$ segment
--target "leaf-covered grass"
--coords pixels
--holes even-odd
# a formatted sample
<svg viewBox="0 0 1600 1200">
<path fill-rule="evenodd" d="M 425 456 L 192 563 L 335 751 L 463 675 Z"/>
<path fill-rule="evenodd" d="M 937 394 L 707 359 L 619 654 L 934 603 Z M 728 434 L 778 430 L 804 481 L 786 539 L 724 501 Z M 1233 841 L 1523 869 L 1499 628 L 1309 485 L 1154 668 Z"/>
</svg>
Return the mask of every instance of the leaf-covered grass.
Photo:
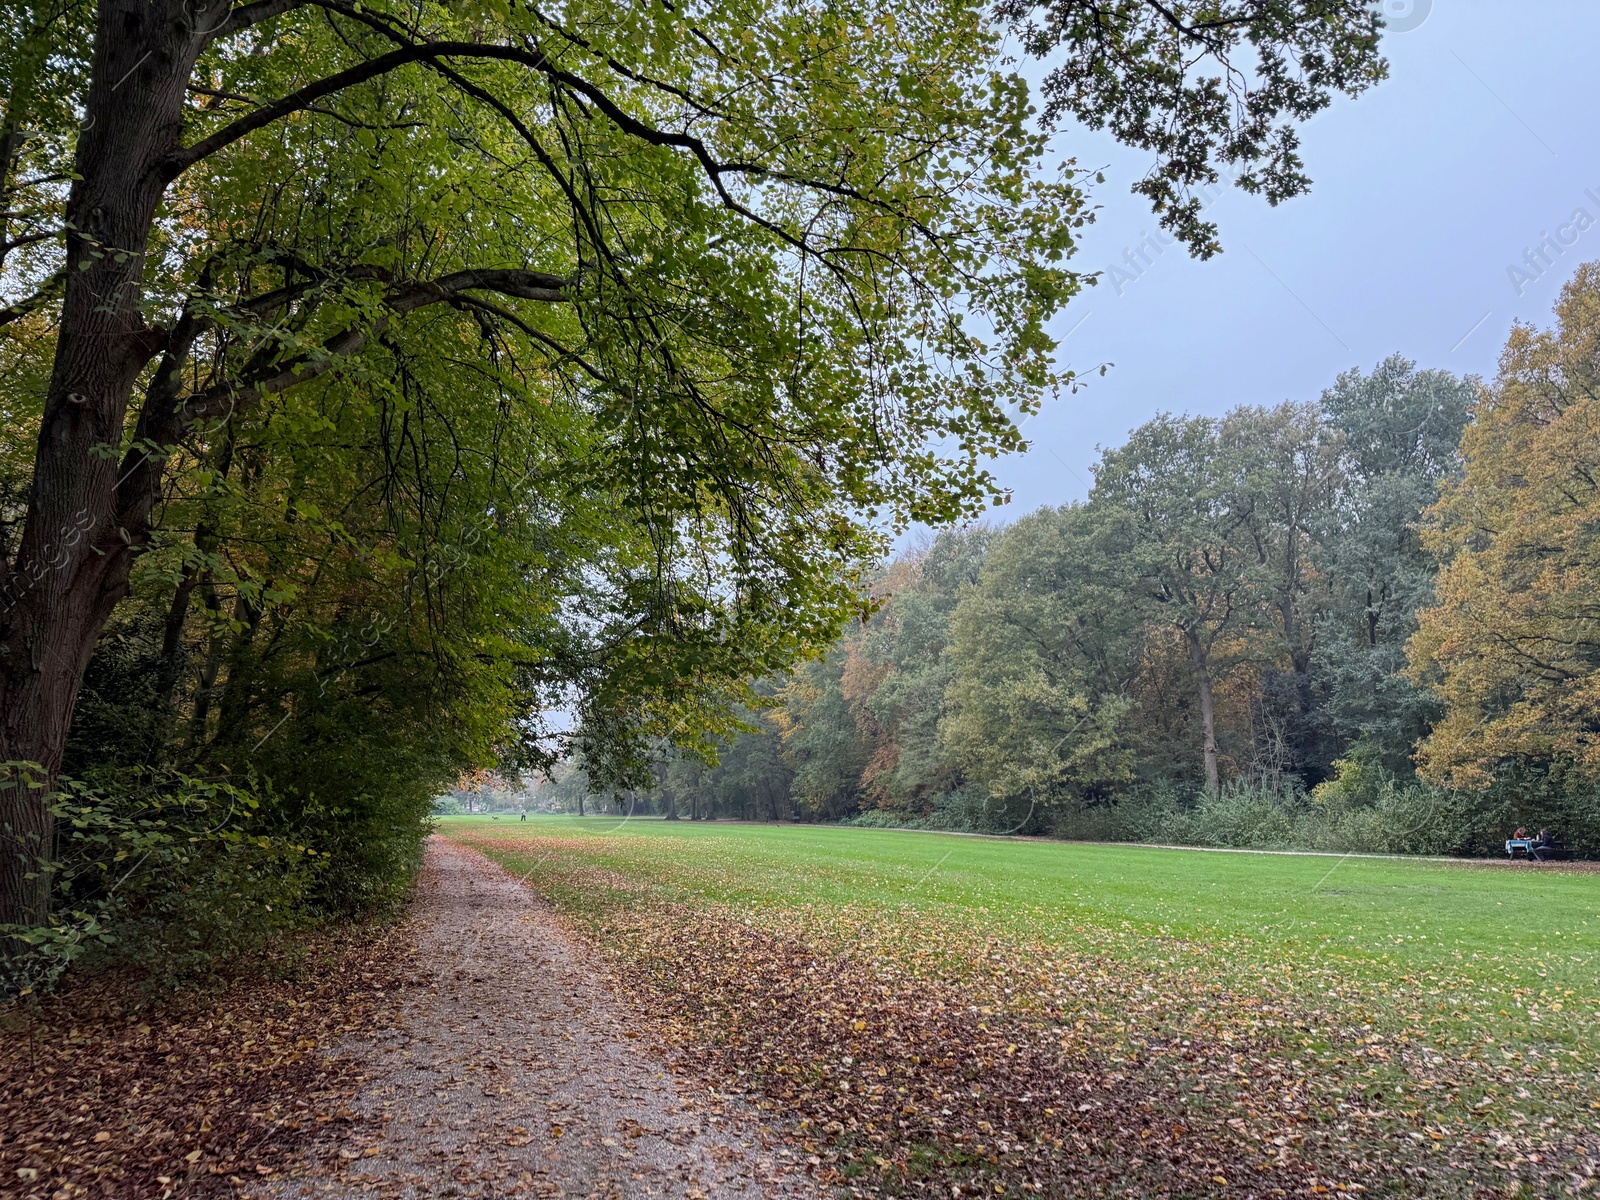
<svg viewBox="0 0 1600 1200">
<path fill-rule="evenodd" d="M 1236 854 L 968 838 L 868 830 L 554 818 L 519 822 L 449 819 L 443 831 L 493 855 L 554 900 L 650 992 L 706 1066 L 796 1120 L 840 1180 L 892 1191 L 950 1184 L 1093 1191 L 1247 1189 L 1265 1194 L 1335 1188 L 1450 1193 L 1522 1184 L 1555 1194 L 1575 1187 L 1595 1169 L 1600 1111 L 1593 1057 L 1600 1018 L 1600 877 L 1580 871 L 1364 858 Z M 875 1112 L 871 1088 L 892 1083 L 911 1113 Z"/>
</svg>

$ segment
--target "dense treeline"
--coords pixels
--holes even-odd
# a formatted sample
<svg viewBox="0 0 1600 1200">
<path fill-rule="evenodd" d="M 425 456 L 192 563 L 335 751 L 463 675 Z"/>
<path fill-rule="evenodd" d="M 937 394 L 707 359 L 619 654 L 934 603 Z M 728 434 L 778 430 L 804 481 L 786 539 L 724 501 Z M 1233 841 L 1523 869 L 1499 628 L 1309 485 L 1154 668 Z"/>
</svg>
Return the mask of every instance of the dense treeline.
<svg viewBox="0 0 1600 1200">
<path fill-rule="evenodd" d="M 1517 824 L 1549 825 L 1584 852 L 1600 851 L 1600 607 L 1600 400 L 1600 270 L 1589 266 L 1565 290 L 1554 332 L 1516 329 L 1490 387 L 1392 357 L 1368 373 L 1345 373 L 1315 402 L 1236 408 L 1221 418 L 1158 416 L 1101 457 L 1087 502 L 1040 510 L 1006 527 L 949 531 L 889 564 L 872 584 L 882 605 L 826 655 L 790 675 L 713 768 L 675 762 L 665 773 L 657 802 L 678 811 L 767 819 L 785 816 L 1115 837 L 1416 852 L 1488 852 Z"/>
</svg>

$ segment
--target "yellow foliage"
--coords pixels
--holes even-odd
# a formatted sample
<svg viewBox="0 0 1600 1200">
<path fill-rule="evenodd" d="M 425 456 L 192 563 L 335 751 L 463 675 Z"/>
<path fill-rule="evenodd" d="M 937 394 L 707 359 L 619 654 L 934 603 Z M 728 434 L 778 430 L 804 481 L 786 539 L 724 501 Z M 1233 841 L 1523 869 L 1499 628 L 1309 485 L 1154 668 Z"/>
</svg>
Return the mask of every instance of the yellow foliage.
<svg viewBox="0 0 1600 1200">
<path fill-rule="evenodd" d="M 1590 776 L 1600 775 L 1600 392 L 1600 263 L 1589 263 L 1568 283 L 1556 307 L 1557 327 L 1547 332 L 1516 326 L 1502 355 L 1498 378 L 1482 394 L 1472 423 L 1463 434 L 1464 477 L 1445 486 L 1425 538 L 1449 564 L 1440 577 L 1435 606 L 1425 611 L 1408 649 L 1413 675 L 1438 687 L 1448 712 L 1418 751 L 1422 775 L 1453 786 L 1485 786 L 1497 763 L 1512 757 L 1566 761 Z"/>
</svg>

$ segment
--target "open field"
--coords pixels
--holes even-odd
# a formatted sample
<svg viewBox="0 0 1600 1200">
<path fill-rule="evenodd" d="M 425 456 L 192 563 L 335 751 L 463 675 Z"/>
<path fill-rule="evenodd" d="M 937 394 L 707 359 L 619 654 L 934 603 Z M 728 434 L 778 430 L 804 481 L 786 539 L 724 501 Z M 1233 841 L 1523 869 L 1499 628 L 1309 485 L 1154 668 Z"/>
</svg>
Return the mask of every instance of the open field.
<svg viewBox="0 0 1600 1200">
<path fill-rule="evenodd" d="M 603 819 L 445 819 L 444 834 L 481 849 L 521 875 L 612 956 L 619 976 L 708 1078 L 791 1121 L 824 1180 L 879 1191 L 951 1195 L 950 1189 L 1141 1194 L 1320 1194 L 1331 1189 L 1401 1194 L 1589 1190 L 1600 1158 L 1600 1091 L 1593 1062 L 1600 1017 L 1600 878 L 1588 873 L 1395 860 L 1230 854 L 949 837 L 864 830 Z"/>
</svg>

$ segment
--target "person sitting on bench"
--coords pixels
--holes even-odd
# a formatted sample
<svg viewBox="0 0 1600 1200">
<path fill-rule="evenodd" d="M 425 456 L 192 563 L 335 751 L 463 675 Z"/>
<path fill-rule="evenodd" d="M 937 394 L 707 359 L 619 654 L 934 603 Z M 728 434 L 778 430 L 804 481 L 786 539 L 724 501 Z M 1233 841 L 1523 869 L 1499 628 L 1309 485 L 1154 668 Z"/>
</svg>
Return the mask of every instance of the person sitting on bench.
<svg viewBox="0 0 1600 1200">
<path fill-rule="evenodd" d="M 1519 826 L 1507 841 L 1505 847 L 1509 858 L 1515 858 L 1519 850 L 1531 857 L 1533 856 L 1533 843 L 1525 827 Z"/>
<path fill-rule="evenodd" d="M 1545 856 L 1557 848 L 1557 844 L 1549 828 L 1542 828 L 1537 838 L 1530 847 L 1530 852 L 1537 861 L 1544 861 Z"/>
</svg>

